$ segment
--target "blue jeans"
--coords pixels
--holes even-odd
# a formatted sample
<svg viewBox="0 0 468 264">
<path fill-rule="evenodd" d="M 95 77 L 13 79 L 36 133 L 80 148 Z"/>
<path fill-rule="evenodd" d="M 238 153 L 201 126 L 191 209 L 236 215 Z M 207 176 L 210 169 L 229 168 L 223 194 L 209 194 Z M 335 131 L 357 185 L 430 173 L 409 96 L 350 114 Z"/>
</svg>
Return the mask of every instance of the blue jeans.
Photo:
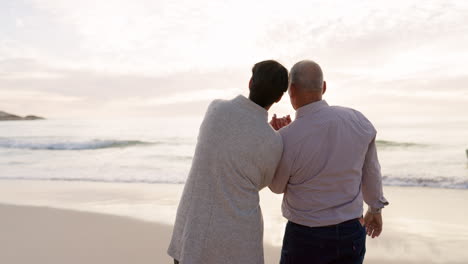
<svg viewBox="0 0 468 264">
<path fill-rule="evenodd" d="M 365 228 L 360 223 L 358 219 L 354 219 L 333 226 L 317 227 L 309 227 L 300 225 L 289 221 L 286 227 L 281 255 L 280 264 L 359 264 L 363 263 L 365 252 L 366 233 Z"/>
</svg>

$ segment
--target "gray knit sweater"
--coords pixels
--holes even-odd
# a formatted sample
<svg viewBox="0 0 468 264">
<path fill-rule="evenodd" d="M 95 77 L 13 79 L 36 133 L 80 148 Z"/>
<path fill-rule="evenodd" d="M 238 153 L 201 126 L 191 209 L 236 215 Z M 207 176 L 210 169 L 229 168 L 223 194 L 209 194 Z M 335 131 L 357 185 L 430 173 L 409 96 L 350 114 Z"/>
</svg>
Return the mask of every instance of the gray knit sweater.
<svg viewBox="0 0 468 264">
<path fill-rule="evenodd" d="M 192 165 L 178 209 L 172 239 L 167 253 L 182 264 L 264 264 L 263 245 L 263 223 L 258 191 L 270 184 L 282 152 L 282 143 L 280 135 L 269 126 L 267 111 L 244 96 L 239 96 L 230 101 L 218 100 L 211 103 L 199 131 L 198 141 Z"/>
</svg>

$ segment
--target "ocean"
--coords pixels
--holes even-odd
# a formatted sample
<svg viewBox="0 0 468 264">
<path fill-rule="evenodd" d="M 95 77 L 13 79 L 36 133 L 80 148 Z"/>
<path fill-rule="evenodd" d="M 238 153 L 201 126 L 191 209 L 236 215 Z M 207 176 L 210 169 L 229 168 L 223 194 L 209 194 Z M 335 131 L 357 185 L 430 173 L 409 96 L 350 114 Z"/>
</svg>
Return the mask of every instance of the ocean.
<svg viewBox="0 0 468 264">
<path fill-rule="evenodd" d="M 95 120 L 61 120 L 15 121 L 0 122 L 0 185 L 2 180 L 20 179 L 25 180 L 110 182 L 155 184 L 160 183 L 184 184 L 190 168 L 201 118 L 157 118 L 155 119 Z M 378 151 L 385 185 L 410 186 L 468 189 L 468 122 L 460 122 L 450 121 L 437 123 L 429 122 L 407 122 L 393 123 L 377 122 L 376 126 L 379 132 L 377 140 Z"/>
</svg>

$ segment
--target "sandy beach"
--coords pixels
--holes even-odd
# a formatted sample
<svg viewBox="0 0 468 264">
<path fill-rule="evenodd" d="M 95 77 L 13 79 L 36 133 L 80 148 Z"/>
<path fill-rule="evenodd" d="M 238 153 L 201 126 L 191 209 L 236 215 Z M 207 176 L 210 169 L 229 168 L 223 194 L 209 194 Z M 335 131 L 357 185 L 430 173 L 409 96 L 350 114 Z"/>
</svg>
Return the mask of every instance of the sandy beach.
<svg viewBox="0 0 468 264">
<path fill-rule="evenodd" d="M 0 243 L 2 247 L 0 258 L 0 263 L 123 263 L 169 263 L 169 259 L 164 252 L 161 243 L 169 237 L 171 228 L 163 225 L 135 220 L 129 218 L 59 209 L 55 209 L 43 207 L 13 206 L 1 205 L 0 210 L 2 219 Z"/>
<path fill-rule="evenodd" d="M 76 182 L 18 181 L 0 181 L 0 263 L 18 264 L 23 263 L 55 264 L 62 263 L 172 263 L 165 252 L 172 229 L 171 225 L 175 216 L 175 211 L 183 185 L 94 183 Z M 468 191 L 462 190 L 419 188 L 385 187 L 386 195 L 392 204 L 384 211 L 384 233 L 380 238 L 368 241 L 366 263 L 466 263 L 468 253 L 465 249 L 468 245 L 468 228 L 466 220 L 468 212 L 464 203 L 468 198 Z M 261 201 L 265 224 L 265 263 L 278 263 L 279 253 L 285 220 L 281 217 L 280 208 L 281 197 L 264 190 L 261 194 Z"/>
</svg>

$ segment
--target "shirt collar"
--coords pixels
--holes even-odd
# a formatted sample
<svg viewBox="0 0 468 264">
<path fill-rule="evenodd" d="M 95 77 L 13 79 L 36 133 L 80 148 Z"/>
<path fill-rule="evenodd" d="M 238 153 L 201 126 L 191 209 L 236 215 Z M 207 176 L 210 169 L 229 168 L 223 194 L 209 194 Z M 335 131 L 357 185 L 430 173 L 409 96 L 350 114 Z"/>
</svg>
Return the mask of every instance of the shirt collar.
<svg viewBox="0 0 468 264">
<path fill-rule="evenodd" d="M 268 114 L 267 110 L 249 99 L 242 95 L 240 95 L 233 99 L 233 101 L 245 108 L 248 109 L 267 121 L 268 121 Z"/>
<path fill-rule="evenodd" d="M 296 110 L 296 119 L 305 115 L 312 114 L 317 112 L 329 106 L 327 102 L 325 100 L 321 100 L 321 101 L 314 102 L 303 106 Z"/>
</svg>

